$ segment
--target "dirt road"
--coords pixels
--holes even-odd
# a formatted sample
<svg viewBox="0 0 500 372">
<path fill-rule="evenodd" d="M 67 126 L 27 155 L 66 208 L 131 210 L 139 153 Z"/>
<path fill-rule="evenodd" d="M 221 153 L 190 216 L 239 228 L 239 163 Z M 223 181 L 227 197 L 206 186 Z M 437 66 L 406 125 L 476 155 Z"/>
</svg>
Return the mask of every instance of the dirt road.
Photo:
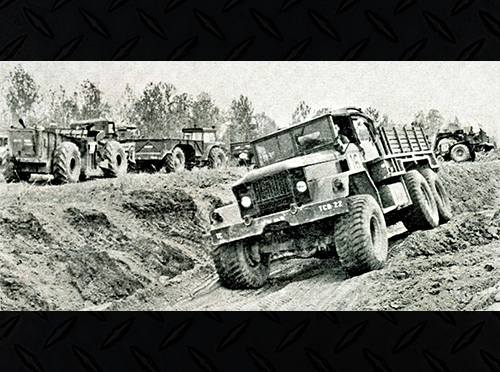
<svg viewBox="0 0 500 372">
<path fill-rule="evenodd" d="M 246 171 L 240 167 L 223 170 L 197 170 L 180 174 L 131 174 L 116 180 L 100 179 L 78 184 L 60 186 L 0 183 L 0 310 L 341 310 L 472 310 L 497 308 L 500 302 L 500 160 L 484 159 L 476 163 L 445 164 L 440 172 L 450 192 L 455 216 L 450 222 L 430 231 L 420 231 L 407 236 L 399 234 L 391 238 L 389 262 L 386 268 L 349 279 L 335 258 L 326 260 L 291 257 L 276 259 L 272 263 L 270 281 L 260 290 L 229 290 L 220 286 L 210 255 L 207 215 L 211 207 L 232 202 L 231 184 Z"/>
</svg>

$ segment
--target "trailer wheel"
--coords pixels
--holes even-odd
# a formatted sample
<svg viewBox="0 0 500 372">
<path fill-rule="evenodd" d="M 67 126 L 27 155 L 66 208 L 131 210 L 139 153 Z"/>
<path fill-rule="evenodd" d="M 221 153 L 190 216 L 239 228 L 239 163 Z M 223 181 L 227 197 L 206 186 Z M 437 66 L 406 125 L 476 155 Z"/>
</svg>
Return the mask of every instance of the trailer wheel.
<svg viewBox="0 0 500 372">
<path fill-rule="evenodd" d="M 223 150 L 217 147 L 213 147 L 210 151 L 208 158 L 208 167 L 216 169 L 225 168 L 227 164 L 227 158 Z"/>
<path fill-rule="evenodd" d="M 439 175 L 429 168 L 423 168 L 418 171 L 423 175 L 430 187 L 434 196 L 439 214 L 440 218 L 440 221 L 444 223 L 449 221 L 452 217 L 451 205 L 448 193 Z"/>
<path fill-rule="evenodd" d="M 248 239 L 244 239 L 239 241 L 223 244 L 216 248 L 214 252 L 214 262 L 222 285 L 231 289 L 254 288 L 262 287 L 266 282 L 269 275 L 270 261 L 270 254 L 263 254 L 258 251 L 259 246 L 258 243 L 254 244 Z"/>
<path fill-rule="evenodd" d="M 416 170 L 411 170 L 404 175 L 404 180 L 408 189 L 413 205 L 407 208 L 403 216 L 403 223 L 410 232 L 422 229 L 428 229 L 436 227 L 439 225 L 439 214 L 436 202 L 431 188 L 423 175 Z"/>
<path fill-rule="evenodd" d="M 172 152 L 172 154 L 168 154 L 165 163 L 165 167 L 168 173 L 169 172 L 178 172 L 183 170 L 186 169 L 186 158 L 184 152 L 180 147 L 176 147 Z"/>
<path fill-rule="evenodd" d="M 451 148 L 450 153 L 450 157 L 456 162 L 464 162 L 470 159 L 471 158 L 471 154 L 469 148 L 464 144 L 456 144 Z"/>
<path fill-rule="evenodd" d="M 79 182 L 81 170 L 81 156 L 78 147 L 73 142 L 63 142 L 54 150 L 53 165 L 53 172 L 55 183 L 74 183 Z"/>
<path fill-rule="evenodd" d="M 359 195 L 348 198 L 349 210 L 346 214 L 339 216 L 335 223 L 334 230 L 334 240 L 339 260 L 343 268 L 351 275 L 358 275 L 373 270 L 379 269 L 383 267 L 387 258 L 388 244 L 387 228 L 383 214 L 380 207 L 374 198 L 370 195 Z"/>
<path fill-rule="evenodd" d="M 121 176 L 127 173 L 127 156 L 123 148 L 119 142 L 113 140 L 106 143 L 104 151 L 103 157 L 107 164 L 107 167 L 102 168 L 105 177 L 114 178 Z"/>
</svg>

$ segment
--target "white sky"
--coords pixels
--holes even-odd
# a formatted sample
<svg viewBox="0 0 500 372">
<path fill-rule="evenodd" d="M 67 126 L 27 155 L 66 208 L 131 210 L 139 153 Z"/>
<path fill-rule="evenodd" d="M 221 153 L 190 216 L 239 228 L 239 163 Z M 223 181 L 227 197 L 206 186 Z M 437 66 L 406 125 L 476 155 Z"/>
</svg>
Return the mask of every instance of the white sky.
<svg viewBox="0 0 500 372">
<path fill-rule="evenodd" d="M 398 123 L 410 123 L 418 111 L 439 110 L 446 120 L 452 121 L 455 115 L 463 122 L 473 125 L 482 124 L 485 129 L 500 138 L 500 62 L 244 62 L 0 62 L 0 75 L 2 79 L 14 66 L 21 64 L 34 78 L 37 83 L 45 87 L 63 86 L 71 92 L 86 78 L 97 84 L 112 105 L 128 83 L 139 94 L 147 83 L 163 81 L 174 85 L 179 92 L 186 92 L 194 96 L 203 91 L 208 92 L 223 111 L 229 108 L 232 100 L 242 94 L 248 96 L 256 113 L 264 112 L 282 126 L 288 125 L 292 113 L 302 99 L 315 110 L 325 107 L 336 108 L 351 106 L 365 108 L 371 105 Z"/>
</svg>

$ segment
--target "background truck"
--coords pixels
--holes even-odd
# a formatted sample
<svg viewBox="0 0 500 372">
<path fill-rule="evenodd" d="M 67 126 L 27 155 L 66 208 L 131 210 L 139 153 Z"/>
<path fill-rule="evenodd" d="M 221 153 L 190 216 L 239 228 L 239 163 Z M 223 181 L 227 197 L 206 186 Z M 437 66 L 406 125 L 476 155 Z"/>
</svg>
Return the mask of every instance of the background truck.
<svg viewBox="0 0 500 372">
<path fill-rule="evenodd" d="M 432 228 L 451 218 L 450 202 L 446 191 L 436 172 L 439 166 L 422 127 L 407 127 L 376 128 L 371 118 L 358 109 L 348 108 L 330 113 L 252 141 L 257 167 L 232 186 L 236 202 L 215 210 L 210 214 L 212 243 L 215 247 L 214 258 L 216 268 L 223 285 L 230 288 L 257 288 L 263 286 L 268 277 L 271 255 L 286 251 L 293 251 L 304 256 L 326 257 L 337 254 L 341 265 L 349 274 L 354 275 L 380 268 L 386 263 L 388 244 L 387 225 L 402 220 L 409 231 Z"/>
<path fill-rule="evenodd" d="M 474 162 L 477 152 L 494 150 L 495 145 L 488 135 L 481 128 L 478 133 L 474 133 L 472 126 L 467 134 L 463 129 L 443 132 L 437 134 L 434 144 L 434 150 L 440 161 L 451 160 L 458 162 L 462 162 L 470 160 Z"/>
<path fill-rule="evenodd" d="M 178 139 L 166 138 L 162 139 L 148 138 L 139 138 L 123 140 L 121 142 L 134 143 L 136 168 L 139 170 L 177 172 L 185 169 L 190 170 L 196 166 L 201 167 L 207 165 L 211 168 L 221 168 L 226 166 L 227 160 L 223 144 L 216 141 L 216 130 L 212 128 L 183 128 L 183 139 Z"/>
<path fill-rule="evenodd" d="M 253 163 L 254 155 L 252 146 L 250 142 L 234 142 L 230 144 L 230 150 L 231 158 L 235 159 L 239 166 L 249 166 Z"/>
<path fill-rule="evenodd" d="M 27 129 L 22 121 L 23 128 L 12 128 L 9 132 L 9 142 L 12 167 L 8 181 L 18 179 L 28 181 L 32 175 L 39 175 L 44 178 L 52 179 L 60 183 L 71 183 L 91 177 L 116 177 L 127 172 L 127 159 L 123 148 L 116 139 L 115 123 L 104 119 L 89 120 L 75 122 L 66 127 L 59 127 L 53 124 L 47 128 L 39 126 Z"/>
</svg>

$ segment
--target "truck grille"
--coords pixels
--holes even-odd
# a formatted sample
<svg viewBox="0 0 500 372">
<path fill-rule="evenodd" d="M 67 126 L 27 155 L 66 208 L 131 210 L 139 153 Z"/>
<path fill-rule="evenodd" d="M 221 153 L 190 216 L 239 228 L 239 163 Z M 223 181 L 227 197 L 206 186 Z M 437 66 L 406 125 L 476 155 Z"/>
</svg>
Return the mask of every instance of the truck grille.
<svg viewBox="0 0 500 372">
<path fill-rule="evenodd" d="M 285 210 L 289 208 L 290 204 L 294 202 L 293 192 L 290 186 L 287 173 L 283 172 L 269 177 L 264 178 L 253 183 L 253 186 L 256 199 L 257 215 L 261 216 Z"/>
</svg>

